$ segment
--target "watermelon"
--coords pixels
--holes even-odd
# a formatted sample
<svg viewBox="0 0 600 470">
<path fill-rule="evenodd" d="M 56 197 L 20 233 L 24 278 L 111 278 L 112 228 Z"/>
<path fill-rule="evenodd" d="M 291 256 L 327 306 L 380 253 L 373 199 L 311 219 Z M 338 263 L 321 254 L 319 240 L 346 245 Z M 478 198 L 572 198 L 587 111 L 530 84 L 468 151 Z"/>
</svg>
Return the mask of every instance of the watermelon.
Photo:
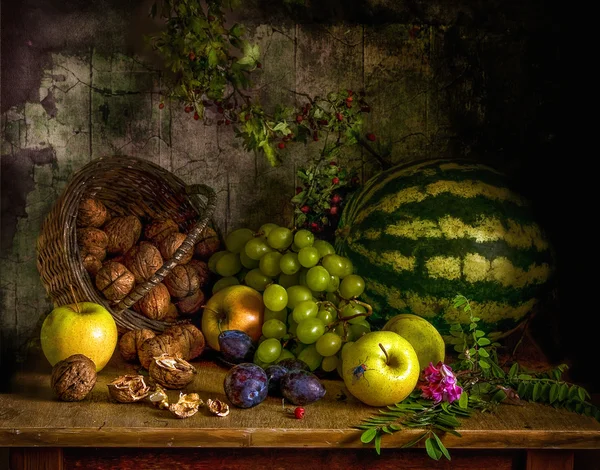
<svg viewBox="0 0 600 470">
<path fill-rule="evenodd" d="M 352 261 L 355 271 L 365 279 L 366 289 L 361 298 L 373 307 L 372 324 L 379 325 L 398 313 L 413 313 L 428 319 L 448 341 L 451 323 L 469 324 L 471 315 L 479 318 L 479 327 L 497 340 L 516 328 L 548 292 L 555 268 L 554 253 L 549 239 L 535 219 L 528 201 L 509 187 L 508 177 L 488 166 L 468 161 L 430 160 L 391 168 L 376 175 L 351 197 L 344 209 L 337 230 L 336 249 Z M 454 306 L 454 297 L 462 295 L 469 299 L 470 313 Z"/>
</svg>

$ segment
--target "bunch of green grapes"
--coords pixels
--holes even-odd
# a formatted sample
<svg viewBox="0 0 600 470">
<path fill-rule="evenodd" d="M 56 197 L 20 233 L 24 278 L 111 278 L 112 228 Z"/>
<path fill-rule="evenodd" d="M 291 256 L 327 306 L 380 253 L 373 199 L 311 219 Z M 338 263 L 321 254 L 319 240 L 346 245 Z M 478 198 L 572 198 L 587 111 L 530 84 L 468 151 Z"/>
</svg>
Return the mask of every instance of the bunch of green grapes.
<svg viewBox="0 0 600 470">
<path fill-rule="evenodd" d="M 339 371 L 343 348 L 372 329 L 366 318 L 371 314 L 371 307 L 358 299 L 365 289 L 365 280 L 354 272 L 352 262 L 347 258 L 336 253 L 332 244 L 324 240 L 316 239 L 313 233 L 305 229 L 294 230 L 270 223 L 261 226 L 257 232 L 244 228 L 234 230 L 225 237 L 225 250 L 214 253 L 208 262 L 209 269 L 220 276 L 213 288 L 213 293 L 229 285 L 244 284 L 262 293 L 265 309 L 262 333 L 254 358 L 255 363 L 264 367 L 287 358 L 296 358 L 306 362 L 312 371 L 319 369 L 325 372 Z"/>
</svg>

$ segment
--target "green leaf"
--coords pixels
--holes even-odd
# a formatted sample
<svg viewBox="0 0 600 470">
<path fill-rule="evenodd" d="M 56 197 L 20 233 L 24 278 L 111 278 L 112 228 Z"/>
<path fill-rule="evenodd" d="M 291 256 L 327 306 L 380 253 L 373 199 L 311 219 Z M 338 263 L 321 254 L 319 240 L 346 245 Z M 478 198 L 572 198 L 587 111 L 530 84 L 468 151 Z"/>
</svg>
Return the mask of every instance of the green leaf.
<svg viewBox="0 0 600 470">
<path fill-rule="evenodd" d="M 530 380 L 534 378 L 530 375 L 526 374 L 520 374 L 516 377 L 520 380 Z"/>
<path fill-rule="evenodd" d="M 381 451 L 381 442 L 382 438 L 381 434 L 378 433 L 375 438 L 375 449 L 378 455 L 380 455 Z"/>
<path fill-rule="evenodd" d="M 533 401 L 537 401 L 542 391 L 540 383 L 535 383 L 533 387 L 533 391 L 532 396 Z"/>
<path fill-rule="evenodd" d="M 451 460 L 450 454 L 442 442 L 437 435 L 438 434 L 433 433 L 433 436 L 435 440 L 438 447 L 445 457 L 449 460 Z"/>
<path fill-rule="evenodd" d="M 486 360 L 482 359 L 478 362 L 481 368 L 482 367 L 484 369 L 489 369 L 490 367 L 490 365 Z"/>
<path fill-rule="evenodd" d="M 560 385 L 559 396 L 558 398 L 560 402 L 566 400 L 569 394 L 569 388 L 567 384 L 565 383 L 564 383 Z"/>
<path fill-rule="evenodd" d="M 478 352 L 479 356 L 487 358 L 490 356 L 488 352 L 484 349 L 482 348 L 478 350 Z"/>
<path fill-rule="evenodd" d="M 372 428 L 362 433 L 361 438 L 361 442 L 365 443 L 365 444 L 370 442 L 376 437 L 377 433 L 377 429 L 376 428 Z"/>
<path fill-rule="evenodd" d="M 462 409 L 467 409 L 468 407 L 468 393 L 464 391 L 463 391 L 458 401 L 458 406 Z"/>
<path fill-rule="evenodd" d="M 584 402 L 586 399 L 586 392 L 582 387 L 578 387 L 578 395 L 581 401 Z"/>
<path fill-rule="evenodd" d="M 519 367 L 518 363 L 515 362 L 511 367 L 509 371 L 509 379 L 513 379 L 518 373 Z"/>
<path fill-rule="evenodd" d="M 477 340 L 477 344 L 480 346 L 485 346 L 491 344 L 491 342 L 488 338 L 482 337 Z"/>
<path fill-rule="evenodd" d="M 426 439 L 425 443 L 426 451 L 430 458 L 434 459 L 435 461 L 439 460 L 442 455 L 442 451 L 438 448 L 434 439 L 430 437 Z"/>
<path fill-rule="evenodd" d="M 396 431 L 400 431 L 402 428 L 402 426 L 398 424 L 390 424 L 389 427 L 391 430 Z"/>
<path fill-rule="evenodd" d="M 475 333 L 475 337 L 479 338 L 485 336 L 485 332 L 481 330 L 475 330 L 474 335 Z"/>
<path fill-rule="evenodd" d="M 493 396 L 491 400 L 491 401 L 495 403 L 499 403 L 506 399 L 507 395 L 504 391 L 499 389 Z"/>
<path fill-rule="evenodd" d="M 549 403 L 552 404 L 558 399 L 559 393 L 559 385 L 555 383 L 551 386 L 549 396 Z"/>
<path fill-rule="evenodd" d="M 472 321 L 475 322 L 479 322 L 481 319 L 482 318 L 476 317 L 472 317 Z"/>
</svg>

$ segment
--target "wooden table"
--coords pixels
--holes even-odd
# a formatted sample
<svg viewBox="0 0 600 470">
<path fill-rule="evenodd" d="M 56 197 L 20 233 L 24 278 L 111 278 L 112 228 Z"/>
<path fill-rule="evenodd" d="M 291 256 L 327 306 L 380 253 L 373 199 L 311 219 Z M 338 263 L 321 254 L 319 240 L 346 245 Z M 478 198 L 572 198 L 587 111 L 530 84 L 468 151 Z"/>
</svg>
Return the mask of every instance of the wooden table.
<svg viewBox="0 0 600 470">
<path fill-rule="evenodd" d="M 344 392 L 343 381 L 325 380 L 326 396 L 318 402 L 306 406 L 306 418 L 299 420 L 283 408 L 281 399 L 271 398 L 251 409 L 232 408 L 230 415 L 223 418 L 212 415 L 204 408 L 191 418 L 180 419 L 147 403 L 121 404 L 110 400 L 106 384 L 117 376 L 137 372 L 136 368 L 119 360 L 117 353 L 112 361 L 99 375 L 95 388 L 84 401 L 71 403 L 56 401 L 49 384 L 51 368 L 43 358 L 17 373 L 12 380 L 11 392 L 0 396 L 0 446 L 10 447 L 11 469 L 114 468 L 287 468 L 377 468 L 443 468 L 546 469 L 569 469 L 580 459 L 583 464 L 592 464 L 600 449 L 600 423 L 591 418 L 541 405 L 500 405 L 494 412 L 477 414 L 463 421 L 460 437 L 445 435 L 442 440 L 450 450 L 453 460 L 436 462 L 428 458 L 423 448 L 401 449 L 401 446 L 420 434 L 420 430 L 407 430 L 383 437 L 381 457 L 377 455 L 373 447 L 360 443 L 360 432 L 351 427 L 378 410 L 362 404 Z M 197 391 L 202 399 L 215 398 L 226 400 L 221 386 L 227 370 L 211 361 L 196 361 L 199 374 L 186 391 Z M 175 400 L 180 392 L 169 391 L 170 399 Z"/>
</svg>

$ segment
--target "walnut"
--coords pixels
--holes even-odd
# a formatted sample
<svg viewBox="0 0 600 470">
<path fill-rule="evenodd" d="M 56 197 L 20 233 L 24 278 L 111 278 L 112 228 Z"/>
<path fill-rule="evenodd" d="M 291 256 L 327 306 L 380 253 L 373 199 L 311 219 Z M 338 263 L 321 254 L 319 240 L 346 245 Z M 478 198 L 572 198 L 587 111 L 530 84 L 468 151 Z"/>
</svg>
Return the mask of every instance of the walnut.
<svg viewBox="0 0 600 470">
<path fill-rule="evenodd" d="M 175 304 L 171 302 L 168 309 L 166 316 L 164 317 L 162 321 L 169 323 L 173 323 L 177 321 L 179 318 L 179 312 Z"/>
<path fill-rule="evenodd" d="M 100 200 L 92 198 L 81 199 L 79 204 L 76 225 L 79 227 L 100 227 L 108 220 L 109 216 L 107 208 Z"/>
<path fill-rule="evenodd" d="M 138 350 L 146 339 L 156 336 L 152 330 L 146 329 L 136 329 L 134 330 L 130 330 L 123 334 L 120 339 L 118 344 L 120 353 L 124 360 L 130 362 L 138 360 Z"/>
<path fill-rule="evenodd" d="M 91 277 L 95 277 L 99 271 L 102 267 L 102 261 L 90 254 L 86 254 L 82 259 L 82 263 L 84 267 Z"/>
<path fill-rule="evenodd" d="M 97 228 L 89 227 L 77 228 L 77 242 L 81 250 L 81 258 L 84 259 L 90 255 L 102 262 L 106 257 L 106 250 L 108 243 L 108 237 L 105 232 Z"/>
<path fill-rule="evenodd" d="M 163 259 L 159 251 L 155 246 L 148 242 L 142 242 L 128 251 L 125 257 L 125 265 L 131 272 L 134 276 L 137 283 L 142 283 L 147 280 L 150 279 L 163 264 Z"/>
<path fill-rule="evenodd" d="M 149 371 L 149 376 L 159 384 L 168 389 L 181 389 L 193 381 L 194 376 L 197 372 L 196 368 L 186 361 L 178 357 L 173 357 L 166 354 L 160 356 L 154 357 L 150 364 Z"/>
<path fill-rule="evenodd" d="M 204 304 L 205 300 L 205 296 L 202 290 L 197 290 L 195 293 L 183 298 L 176 301 L 175 304 L 178 310 L 181 315 L 192 315 L 198 312 Z"/>
<path fill-rule="evenodd" d="M 158 244 L 162 241 L 169 235 L 179 231 L 177 224 L 171 219 L 156 219 L 144 227 L 144 236 L 146 239 Z"/>
<path fill-rule="evenodd" d="M 187 360 L 191 360 L 201 355 L 204 350 L 206 345 L 204 336 L 200 329 L 190 323 L 186 323 L 184 324 L 171 326 L 165 329 L 161 336 L 173 336 L 179 339 L 183 350 L 182 353 L 182 357 Z"/>
<path fill-rule="evenodd" d="M 107 385 L 110 396 L 117 401 L 124 403 L 132 403 L 140 400 L 148 396 L 150 392 L 150 387 L 146 385 L 143 375 L 125 375 L 118 377 Z"/>
<path fill-rule="evenodd" d="M 197 260 L 198 259 L 193 259 L 186 264 L 186 265 L 194 268 L 198 275 L 200 288 L 208 284 L 210 280 L 211 275 L 209 270 L 208 265 L 205 261 Z"/>
<path fill-rule="evenodd" d="M 199 356 L 204 350 L 206 345 L 204 336 L 198 328 L 191 324 L 185 324 L 181 325 L 176 325 L 166 328 L 163 333 L 147 340 L 143 342 L 141 346 L 138 350 L 138 355 L 140 362 L 144 368 L 148 369 L 154 357 L 166 354 L 175 357 L 180 357 L 187 361 L 191 360 Z"/>
<path fill-rule="evenodd" d="M 151 319 L 158 320 L 163 320 L 168 312 L 171 301 L 170 295 L 167 288 L 163 283 L 160 283 L 155 286 L 133 305 L 133 309 L 137 312 Z"/>
<path fill-rule="evenodd" d="M 80 401 L 84 399 L 93 388 L 97 379 L 96 367 L 94 362 L 86 356 L 81 354 L 75 354 L 55 364 L 52 370 L 51 381 L 51 386 L 58 398 L 63 401 Z"/>
<path fill-rule="evenodd" d="M 176 251 L 187 237 L 184 233 L 175 232 L 170 234 L 162 240 L 158 246 L 161 254 L 165 260 L 169 260 L 173 258 L 173 256 Z M 192 258 L 193 254 L 193 250 L 189 250 L 189 252 L 185 255 L 182 258 L 177 264 L 185 264 L 189 262 Z"/>
<path fill-rule="evenodd" d="M 210 227 L 206 227 L 202 232 L 195 246 L 194 250 L 195 256 L 202 260 L 207 261 L 210 257 L 213 254 L 219 250 L 221 244 L 218 236 L 215 230 Z"/>
<path fill-rule="evenodd" d="M 198 273 L 196 269 L 188 264 L 183 265 L 176 265 L 166 277 L 164 280 L 166 286 L 172 296 L 178 298 L 186 297 L 193 294 L 199 290 L 200 286 L 200 281 Z"/>
<path fill-rule="evenodd" d="M 102 293 L 106 299 L 116 301 L 125 298 L 133 288 L 135 284 L 135 279 L 132 273 L 122 264 L 112 261 L 107 261 L 97 273 L 95 282 L 96 286 Z"/>
<path fill-rule="evenodd" d="M 139 219 L 135 216 L 131 215 L 132 216 L 122 216 L 116 217 L 109 221 L 104 228 L 104 230 L 108 236 L 107 252 L 111 254 L 120 254 L 126 252 L 135 245 L 139 238 L 142 230 L 142 225 Z"/>
<path fill-rule="evenodd" d="M 200 406 L 204 404 L 200 397 L 197 393 L 193 393 L 187 394 L 180 393 L 179 399 L 177 403 L 171 404 L 167 407 L 176 417 L 181 418 L 186 418 L 192 416 L 197 413 Z"/>
</svg>

